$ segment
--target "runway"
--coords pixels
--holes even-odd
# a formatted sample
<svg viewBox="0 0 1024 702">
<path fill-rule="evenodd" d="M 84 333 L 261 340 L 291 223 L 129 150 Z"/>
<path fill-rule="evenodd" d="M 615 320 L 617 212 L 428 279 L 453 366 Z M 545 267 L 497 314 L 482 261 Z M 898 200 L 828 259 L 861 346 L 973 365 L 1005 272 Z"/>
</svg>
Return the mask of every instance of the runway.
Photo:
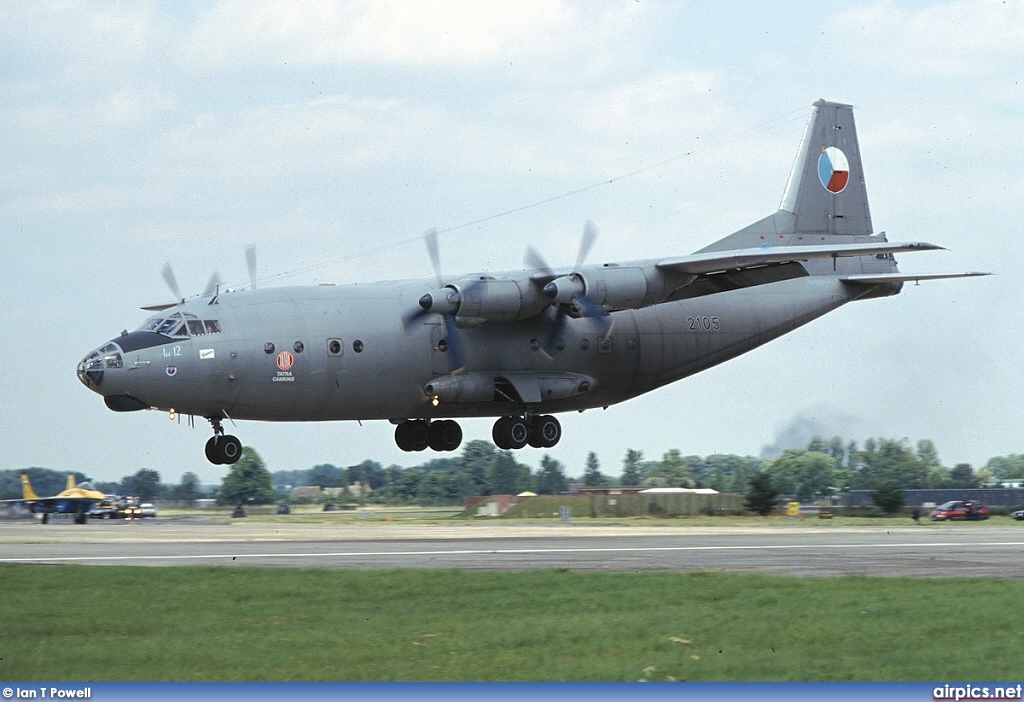
<svg viewBox="0 0 1024 702">
<path fill-rule="evenodd" d="M 792 526 L 744 527 L 690 527 L 594 526 L 572 523 L 525 525 L 511 524 L 407 525 L 375 523 L 301 524 L 248 522 L 151 520 L 142 522 L 73 524 L 0 523 L 0 563 L 162 566 L 189 565 L 370 569 L 437 568 L 501 571 L 561 568 L 584 572 L 665 571 L 753 572 L 805 576 L 868 575 L 925 577 L 982 576 L 1024 579 L 1024 526 L 981 524 L 930 524 L 897 528 Z"/>
</svg>

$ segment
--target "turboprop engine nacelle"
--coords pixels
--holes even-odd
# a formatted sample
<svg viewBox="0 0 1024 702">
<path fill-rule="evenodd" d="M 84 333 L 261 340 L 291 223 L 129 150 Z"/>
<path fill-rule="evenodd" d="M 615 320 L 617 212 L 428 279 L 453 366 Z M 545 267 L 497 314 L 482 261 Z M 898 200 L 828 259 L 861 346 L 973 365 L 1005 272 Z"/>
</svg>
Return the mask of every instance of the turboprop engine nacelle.
<svg viewBox="0 0 1024 702">
<path fill-rule="evenodd" d="M 599 267 L 586 267 L 570 275 L 557 278 L 544 287 L 544 293 L 556 303 L 573 305 L 574 300 L 585 295 L 592 302 L 610 311 L 641 308 L 663 302 L 673 290 L 692 282 L 697 276 L 676 274 L 661 270 L 656 267 L 620 267 L 613 264 L 606 264 Z"/>
<path fill-rule="evenodd" d="M 457 315 L 461 318 L 501 321 L 515 321 L 529 318 L 537 314 L 550 304 L 550 300 L 540 291 L 539 287 L 528 280 L 522 282 L 506 279 L 478 278 L 455 283 L 426 294 L 418 301 L 424 310 L 444 315 Z"/>
</svg>

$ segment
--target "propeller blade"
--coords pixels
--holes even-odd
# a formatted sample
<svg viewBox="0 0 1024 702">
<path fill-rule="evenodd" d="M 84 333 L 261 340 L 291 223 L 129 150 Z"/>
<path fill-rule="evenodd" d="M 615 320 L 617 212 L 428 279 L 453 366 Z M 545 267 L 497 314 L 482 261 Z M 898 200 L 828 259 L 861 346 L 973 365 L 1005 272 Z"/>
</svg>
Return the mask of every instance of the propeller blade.
<svg viewBox="0 0 1024 702">
<path fill-rule="evenodd" d="M 594 302 L 584 295 L 580 295 L 573 299 L 582 308 L 584 317 L 594 319 L 601 326 L 602 332 L 602 336 L 607 336 L 611 328 L 612 320 L 608 312 L 602 307 Z"/>
<path fill-rule="evenodd" d="M 165 281 L 170 290 L 177 300 L 182 300 L 183 298 L 171 265 L 168 261 L 162 269 L 162 274 Z"/>
<path fill-rule="evenodd" d="M 553 353 L 557 342 L 564 330 L 568 317 L 568 315 L 563 308 L 559 306 L 542 345 L 542 349 L 549 359 L 553 361 Z"/>
<path fill-rule="evenodd" d="M 203 297 L 210 297 L 217 293 L 218 288 L 222 282 L 218 272 L 215 270 L 207 284 Z"/>
<path fill-rule="evenodd" d="M 440 263 L 440 258 L 437 229 L 430 229 L 424 234 L 424 238 L 427 249 L 438 283 L 438 288 L 443 286 Z"/>
<path fill-rule="evenodd" d="M 575 265 L 577 269 L 581 266 L 589 253 L 597 237 L 598 230 L 592 221 L 588 219 L 585 224 L 583 235 L 580 243 L 580 247 Z"/>
<path fill-rule="evenodd" d="M 531 246 L 527 246 L 524 256 L 524 263 L 527 267 L 550 276 L 554 275 L 553 271 L 539 252 Z"/>
<path fill-rule="evenodd" d="M 245 255 L 250 281 L 251 289 L 256 289 L 256 284 L 257 260 L 256 248 L 255 244 L 250 244 L 245 250 Z"/>
<path fill-rule="evenodd" d="M 460 370 L 464 367 L 464 361 L 461 334 L 454 315 L 444 315 L 444 320 L 448 350 L 452 372 L 456 372 Z"/>
<path fill-rule="evenodd" d="M 429 310 L 417 309 L 404 314 L 402 320 L 403 329 L 407 335 L 408 334 L 412 325 L 427 315 L 432 314 Z"/>
</svg>

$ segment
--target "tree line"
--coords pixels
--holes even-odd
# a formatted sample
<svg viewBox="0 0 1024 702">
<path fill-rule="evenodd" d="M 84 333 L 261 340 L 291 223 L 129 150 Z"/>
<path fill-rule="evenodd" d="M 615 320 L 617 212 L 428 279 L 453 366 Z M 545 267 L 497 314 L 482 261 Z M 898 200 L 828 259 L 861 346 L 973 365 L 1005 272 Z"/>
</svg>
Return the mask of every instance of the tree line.
<svg viewBox="0 0 1024 702">
<path fill-rule="evenodd" d="M 668 450 L 658 459 L 647 459 L 641 450 L 628 449 L 616 470 L 605 473 L 595 452 L 587 453 L 580 482 L 586 486 L 637 486 L 708 487 L 723 492 L 746 493 L 754 476 L 777 493 L 806 501 L 848 490 L 979 487 L 1003 480 L 1024 479 L 1024 454 L 993 457 L 979 470 L 968 464 L 943 467 L 934 443 L 924 439 L 912 446 L 907 439 L 867 439 L 862 446 L 839 437 L 814 437 L 804 449 L 789 449 L 773 461 L 722 453 L 708 456 L 684 455 L 677 449 Z M 94 487 L 103 492 L 138 496 L 143 500 L 193 501 L 200 497 L 214 497 L 222 504 L 252 503 L 266 504 L 287 498 L 294 485 L 346 488 L 356 484 L 370 488 L 358 499 L 373 504 L 459 505 L 467 496 L 522 493 L 557 494 L 567 490 L 571 481 L 563 463 L 545 454 L 536 470 L 518 460 L 513 452 L 500 450 L 486 440 L 469 441 L 458 456 L 435 458 L 414 467 L 386 466 L 371 459 L 345 468 L 326 463 L 302 470 L 270 471 L 256 451 L 249 446 L 212 495 L 205 494 L 196 473 L 186 472 L 177 485 L 162 484 L 158 471 L 143 469 L 116 482 L 94 482 Z M 67 473 L 32 467 L 24 471 L 0 470 L 0 498 L 21 498 L 20 474 L 27 471 L 38 495 L 54 495 L 65 488 Z M 88 479 L 83 473 L 73 472 L 79 482 Z"/>
</svg>

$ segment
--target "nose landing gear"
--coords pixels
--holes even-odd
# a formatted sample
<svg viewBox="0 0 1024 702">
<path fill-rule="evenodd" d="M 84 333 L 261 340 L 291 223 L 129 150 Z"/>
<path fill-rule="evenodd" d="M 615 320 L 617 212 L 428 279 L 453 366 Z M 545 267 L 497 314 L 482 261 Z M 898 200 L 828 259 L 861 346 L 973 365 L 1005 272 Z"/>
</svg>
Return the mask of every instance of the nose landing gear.
<svg viewBox="0 0 1024 702">
<path fill-rule="evenodd" d="M 242 445 L 239 439 L 232 435 L 225 435 L 220 418 L 208 418 L 214 430 L 214 436 L 209 439 L 205 447 L 205 454 L 209 462 L 216 465 L 232 465 L 239 460 L 242 450 Z"/>
</svg>

